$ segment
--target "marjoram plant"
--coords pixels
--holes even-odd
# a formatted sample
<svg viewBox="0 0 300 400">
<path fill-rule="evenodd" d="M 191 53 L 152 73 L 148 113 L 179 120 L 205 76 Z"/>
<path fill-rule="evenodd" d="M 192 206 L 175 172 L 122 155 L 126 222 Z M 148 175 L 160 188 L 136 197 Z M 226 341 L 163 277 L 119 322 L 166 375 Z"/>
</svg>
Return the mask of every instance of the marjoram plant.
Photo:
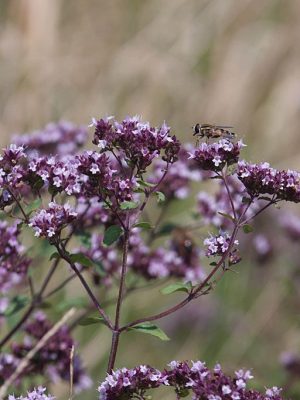
<svg viewBox="0 0 300 400">
<path fill-rule="evenodd" d="M 211 370 L 202 361 L 170 361 L 167 368 L 160 370 L 142 363 L 132 369 L 116 369 L 116 359 L 120 350 L 119 339 L 129 331 L 148 333 L 164 340 L 169 338 L 156 324 L 163 318 L 182 310 L 186 305 L 211 292 L 227 271 L 235 269 L 240 260 L 238 234 L 252 232 L 251 221 L 269 207 L 283 201 L 298 203 L 300 199 L 300 174 L 294 171 L 276 170 L 266 163 L 252 164 L 239 158 L 244 143 L 235 139 L 202 140 L 198 146 L 182 145 L 166 124 L 156 129 L 136 116 L 118 122 L 112 116 L 92 121 L 94 133 L 92 150 L 81 150 L 88 138 L 87 129 L 65 122 L 47 125 L 44 130 L 15 137 L 12 144 L 3 150 L 0 160 L 0 206 L 1 212 L 0 233 L 0 302 L 1 324 L 7 326 L 0 342 L 0 398 L 5 399 L 8 391 L 16 393 L 8 396 L 9 400 L 22 399 L 41 400 L 54 399 L 42 385 L 24 395 L 19 394 L 39 379 L 43 384 L 64 380 L 70 384 L 72 394 L 88 388 L 92 383 L 77 352 L 71 332 L 77 325 L 102 324 L 111 332 L 111 345 L 107 352 L 107 373 L 98 389 L 99 400 L 128 399 L 149 399 L 149 390 L 164 386 L 169 387 L 177 399 L 191 395 L 194 400 L 254 400 L 281 399 L 280 390 L 276 386 L 263 393 L 247 388 L 247 381 L 253 377 L 250 371 L 239 370 L 232 376 L 226 375 L 218 364 Z M 170 307 L 123 322 L 124 297 L 142 286 L 146 289 L 152 282 L 165 283 L 161 296 L 181 291 L 183 299 Z M 74 318 L 72 302 L 66 303 L 72 311 L 53 324 L 45 313 L 50 298 L 78 279 L 85 290 L 87 301 L 82 305 L 83 311 Z M 189 195 L 195 199 L 195 207 L 186 210 L 185 224 L 165 223 L 166 212 L 174 201 L 184 201 Z M 68 277 L 50 290 L 49 285 L 59 272 L 59 263 L 68 266 Z M 214 188 L 214 195 L 203 191 L 195 195 L 198 185 L 209 180 Z M 99 285 L 107 292 L 116 293 L 107 311 L 108 301 L 99 296 Z M 158 214 L 155 221 L 148 215 L 155 206 Z M 198 241 L 206 230 L 205 240 Z"/>
</svg>

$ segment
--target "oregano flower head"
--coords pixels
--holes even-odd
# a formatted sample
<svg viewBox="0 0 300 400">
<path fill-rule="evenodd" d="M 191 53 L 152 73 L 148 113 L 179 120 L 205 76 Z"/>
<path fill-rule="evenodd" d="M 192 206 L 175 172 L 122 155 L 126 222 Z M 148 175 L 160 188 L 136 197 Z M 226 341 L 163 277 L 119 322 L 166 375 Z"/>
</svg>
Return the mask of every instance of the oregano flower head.
<svg viewBox="0 0 300 400">
<path fill-rule="evenodd" d="M 94 138 L 93 143 L 97 145 L 101 151 L 114 150 L 121 152 L 121 158 L 124 158 L 126 164 L 130 167 L 135 166 L 139 175 L 145 172 L 147 167 L 152 163 L 153 159 L 161 155 L 162 159 L 168 163 L 172 164 L 177 158 L 180 147 L 179 141 L 175 137 L 170 135 L 170 128 L 164 123 L 161 127 L 157 128 L 152 127 L 148 122 L 142 122 L 139 116 L 125 118 L 122 122 L 116 121 L 113 117 L 103 118 L 99 120 L 93 119 L 92 124 L 95 128 Z"/>
<path fill-rule="evenodd" d="M 21 282 L 26 274 L 31 261 L 32 260 L 25 255 L 25 246 L 21 244 L 20 235 L 21 231 L 17 223 L 10 225 L 5 221 L 0 221 L 0 293 L 6 293 L 14 286 L 15 286 Z"/>
<path fill-rule="evenodd" d="M 200 169 L 212 171 L 217 172 L 221 171 L 225 166 L 225 165 L 229 166 L 234 164 L 238 162 L 241 148 L 245 146 L 241 140 L 235 143 L 225 139 L 221 139 L 220 141 L 210 144 L 206 143 L 201 143 L 199 147 L 194 152 L 190 154 L 190 158 L 194 160 L 197 164 Z"/>
<path fill-rule="evenodd" d="M 22 396 L 9 395 L 8 400 L 55 400 L 55 397 L 50 395 L 51 394 L 46 394 L 46 388 L 39 386 L 38 388 L 27 392 L 27 395 L 24 396 L 20 395 Z"/>
<path fill-rule="evenodd" d="M 35 236 L 40 237 L 40 236 L 50 238 L 52 238 L 60 234 L 61 230 L 66 226 L 72 222 L 77 216 L 76 211 L 67 203 L 60 205 L 55 202 L 50 202 L 48 209 L 42 209 L 35 214 L 30 220 L 29 226 L 33 228 L 35 232 Z"/>
<path fill-rule="evenodd" d="M 269 163 L 252 164 L 241 160 L 238 164 L 237 175 L 238 177 L 245 186 L 249 195 L 255 197 L 267 195 L 271 195 L 275 201 L 284 200 L 297 203 L 300 202 L 300 172 L 289 170 L 278 170 L 270 167 Z"/>
<path fill-rule="evenodd" d="M 187 362 L 171 361 L 168 366 L 169 368 L 162 371 L 146 365 L 141 365 L 132 369 L 123 368 L 115 371 L 108 375 L 98 388 L 99 394 L 99 400 L 125 400 L 135 398 L 145 399 L 147 390 L 163 386 L 167 386 L 174 389 L 178 398 L 185 397 L 192 393 L 192 400 L 198 400 L 202 399 L 211 400 L 281 400 L 280 393 L 281 389 L 274 387 L 266 390 L 265 394 L 247 388 L 247 381 L 253 377 L 250 371 L 240 370 L 235 372 L 234 378 L 225 374 L 222 370 L 220 365 L 218 364 L 212 369 L 207 368 L 204 362 L 198 361 L 194 362 L 192 361 L 191 365 Z"/>
<path fill-rule="evenodd" d="M 84 145 L 88 137 L 87 127 L 82 126 L 78 126 L 68 121 L 60 121 L 56 123 L 54 122 L 48 124 L 42 129 L 21 135 L 15 135 L 13 138 L 14 143 L 18 146 L 24 146 L 26 154 L 31 158 L 37 157 L 39 155 L 55 155 L 62 156 L 75 153 L 80 147 Z"/>
<path fill-rule="evenodd" d="M 43 375 L 47 377 L 52 382 L 56 382 L 60 379 L 69 382 L 70 378 L 70 354 L 72 347 L 76 344 L 71 335 L 67 326 L 62 326 L 47 342 L 34 358 L 30 362 L 28 366 L 22 373 L 22 377 Z M 11 348 L 12 354 L 3 354 L 0 360 L 0 382 L 4 382 L 13 372 L 15 367 L 20 361 L 53 326 L 44 313 L 40 312 L 36 312 L 31 320 L 25 324 L 23 329 L 26 335 L 22 342 L 13 342 Z M 92 385 L 91 380 L 84 370 L 80 357 L 75 354 L 73 362 L 73 380 L 76 393 L 88 388 Z"/>
</svg>

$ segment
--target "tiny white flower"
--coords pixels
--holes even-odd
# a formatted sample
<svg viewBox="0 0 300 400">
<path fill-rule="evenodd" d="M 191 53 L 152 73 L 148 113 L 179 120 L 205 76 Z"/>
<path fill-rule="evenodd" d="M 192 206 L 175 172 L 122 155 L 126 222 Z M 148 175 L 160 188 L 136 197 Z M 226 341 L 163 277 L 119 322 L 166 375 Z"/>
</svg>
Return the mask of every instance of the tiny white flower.
<svg viewBox="0 0 300 400">
<path fill-rule="evenodd" d="M 92 164 L 91 169 L 90 167 L 90 171 L 93 175 L 100 171 L 98 166 L 96 164 Z"/>
<path fill-rule="evenodd" d="M 59 187 L 57 188 L 61 187 L 62 181 L 59 177 L 55 177 L 53 181 L 54 186 Z"/>
<path fill-rule="evenodd" d="M 231 393 L 231 389 L 230 389 L 229 385 L 223 385 L 222 387 L 222 391 L 223 395 L 229 394 Z"/>
<path fill-rule="evenodd" d="M 37 237 L 41 237 L 40 236 L 42 232 L 43 231 L 39 228 L 37 227 L 33 228 L 35 229 L 35 235 L 33 236 Z"/>
<path fill-rule="evenodd" d="M 246 384 L 244 380 L 243 379 L 239 379 L 236 381 L 236 385 L 238 389 L 244 389 L 246 386 Z"/>
<path fill-rule="evenodd" d="M 145 365 L 141 365 L 140 367 L 140 371 L 144 374 L 146 374 L 148 370 L 148 367 Z"/>
<path fill-rule="evenodd" d="M 105 140 L 99 140 L 98 145 L 97 145 L 101 150 L 105 148 L 107 144 L 107 141 Z"/>
<path fill-rule="evenodd" d="M 53 237 L 55 235 L 55 231 L 53 227 L 50 227 L 47 231 L 47 236 L 49 237 Z"/>
<path fill-rule="evenodd" d="M 191 368 L 191 371 L 195 372 L 199 372 L 203 371 L 203 370 L 205 367 L 205 362 L 197 361 L 196 362 L 192 361 L 192 365 L 193 364 Z"/>
<path fill-rule="evenodd" d="M 123 380 L 123 387 L 126 387 L 131 385 L 131 382 L 130 381 L 126 376 Z"/>
<path fill-rule="evenodd" d="M 179 362 L 177 361 L 173 361 L 175 360 L 171 361 L 168 365 L 173 371 L 175 369 L 179 366 Z"/>
<path fill-rule="evenodd" d="M 215 156 L 213 160 L 212 160 L 215 166 L 218 167 L 222 162 L 221 157 L 219 156 Z"/>
</svg>

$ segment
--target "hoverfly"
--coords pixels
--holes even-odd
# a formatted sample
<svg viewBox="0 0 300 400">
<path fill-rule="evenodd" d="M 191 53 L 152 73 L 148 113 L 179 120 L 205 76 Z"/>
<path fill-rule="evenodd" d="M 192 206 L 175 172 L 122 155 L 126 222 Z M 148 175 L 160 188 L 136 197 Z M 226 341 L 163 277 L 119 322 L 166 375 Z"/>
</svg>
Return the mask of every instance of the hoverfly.
<svg viewBox="0 0 300 400">
<path fill-rule="evenodd" d="M 193 136 L 197 136 L 198 140 L 205 137 L 207 140 L 213 138 L 223 138 L 231 140 L 231 139 L 235 138 L 235 133 L 230 129 L 234 128 L 230 126 L 223 126 L 207 124 L 201 124 L 197 123 L 193 128 Z"/>
</svg>

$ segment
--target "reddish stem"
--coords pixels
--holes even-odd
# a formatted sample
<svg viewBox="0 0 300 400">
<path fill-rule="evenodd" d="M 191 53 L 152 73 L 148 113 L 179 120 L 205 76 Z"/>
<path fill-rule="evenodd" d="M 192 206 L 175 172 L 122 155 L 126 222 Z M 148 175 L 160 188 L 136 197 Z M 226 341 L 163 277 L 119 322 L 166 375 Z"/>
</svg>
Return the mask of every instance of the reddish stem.
<svg viewBox="0 0 300 400">
<path fill-rule="evenodd" d="M 107 371 L 109 374 L 113 370 L 116 358 L 117 351 L 119 342 L 119 338 L 121 331 L 119 326 L 120 322 L 120 316 L 122 303 L 124 295 L 125 283 L 127 268 L 128 249 L 129 245 L 129 231 L 127 228 L 124 234 L 123 259 L 122 260 L 121 278 L 120 281 L 118 298 L 117 302 L 114 327 L 111 346 Z"/>
<path fill-rule="evenodd" d="M 151 316 L 138 319 L 124 326 L 120 330 L 121 332 L 129 329 L 129 328 L 142 323 L 157 320 L 165 317 L 172 314 L 182 308 L 186 305 L 191 301 L 196 298 L 199 293 L 209 282 L 210 280 L 224 263 L 230 251 L 235 239 L 238 230 L 237 225 L 234 229 L 229 246 L 227 250 L 214 268 L 206 278 L 195 290 L 188 295 L 189 296 L 176 305 L 160 313 Z"/>
<path fill-rule="evenodd" d="M 157 320 L 163 318 L 172 314 L 182 308 L 186 305 L 191 301 L 199 296 L 199 294 L 217 272 L 224 263 L 232 248 L 243 218 L 249 207 L 249 204 L 244 210 L 242 214 L 236 223 L 232 233 L 229 245 L 227 251 L 223 255 L 217 264 L 204 281 L 200 283 L 198 287 L 193 290 L 185 299 L 176 305 L 160 313 L 147 317 L 141 318 L 127 324 L 120 329 L 121 332 L 129 329 L 129 328 L 142 323 Z"/>
<path fill-rule="evenodd" d="M 57 250 L 62 259 L 63 259 L 69 264 L 72 269 L 76 274 L 89 296 L 92 301 L 109 328 L 113 330 L 113 326 L 109 318 L 103 309 L 87 283 L 81 273 L 73 262 L 68 253 L 63 247 L 58 245 L 56 245 Z"/>
</svg>

